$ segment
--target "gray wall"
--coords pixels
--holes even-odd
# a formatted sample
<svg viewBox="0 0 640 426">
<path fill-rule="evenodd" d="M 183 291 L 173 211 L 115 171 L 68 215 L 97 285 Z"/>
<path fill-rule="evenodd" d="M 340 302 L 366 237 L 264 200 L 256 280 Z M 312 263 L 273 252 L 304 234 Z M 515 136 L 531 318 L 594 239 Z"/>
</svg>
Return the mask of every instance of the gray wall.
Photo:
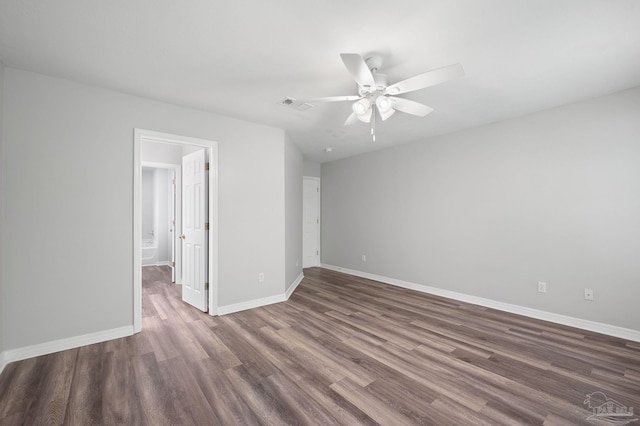
<svg viewBox="0 0 640 426">
<path fill-rule="evenodd" d="M 139 128 L 217 141 L 219 145 L 219 298 L 221 306 L 281 294 L 285 282 L 284 199 L 284 132 L 279 129 L 127 95 L 32 73 L 5 68 L 3 164 L 4 171 L 3 293 L 4 350 L 132 325 L 133 321 L 133 220 L 133 128 Z M 265 283 L 257 283 L 258 272 L 265 272 Z"/>
<path fill-rule="evenodd" d="M 316 177 L 321 177 L 321 165 L 322 164 L 309 161 L 304 161 L 303 166 L 303 176 Z"/>
<path fill-rule="evenodd" d="M 302 186 L 303 158 L 301 152 L 287 135 L 285 143 L 285 166 L 284 170 L 285 180 L 285 253 L 286 287 L 285 291 L 293 284 L 296 279 L 302 272 Z"/>
<path fill-rule="evenodd" d="M 640 88 L 416 143 L 322 164 L 322 262 L 328 264 L 578 318 L 639 330 L 640 268 Z M 595 301 L 583 300 L 584 287 L 595 289 Z M 547 281 L 548 293 L 537 293 L 537 281 Z"/>
<path fill-rule="evenodd" d="M 4 197 L 3 174 L 3 165 L 4 161 L 3 152 L 3 121 L 4 99 L 4 65 L 0 61 L 0 236 L 4 235 L 4 217 L 3 201 Z M 2 364 L 2 353 L 4 350 L 4 313 L 3 306 L 5 302 L 5 297 L 3 289 L 4 261 L 2 244 L 0 242 L 0 369 Z"/>
</svg>

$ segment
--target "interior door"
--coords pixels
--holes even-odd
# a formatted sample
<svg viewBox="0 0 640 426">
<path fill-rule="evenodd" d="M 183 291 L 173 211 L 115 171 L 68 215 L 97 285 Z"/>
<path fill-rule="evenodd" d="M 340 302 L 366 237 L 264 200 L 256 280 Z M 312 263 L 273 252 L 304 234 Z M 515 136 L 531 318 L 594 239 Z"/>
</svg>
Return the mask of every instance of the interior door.
<svg viewBox="0 0 640 426">
<path fill-rule="evenodd" d="M 303 267 L 320 266 L 320 221 L 320 206 L 319 179 L 315 178 L 303 177 Z"/>
<path fill-rule="evenodd" d="M 208 308 L 208 290 L 207 285 L 208 261 L 207 220 L 208 214 L 207 210 L 208 202 L 207 198 L 208 190 L 207 186 L 206 155 L 205 148 L 184 156 L 182 160 L 182 233 L 180 237 L 182 241 L 182 271 L 183 275 L 182 286 L 182 300 L 205 312 Z"/>
</svg>

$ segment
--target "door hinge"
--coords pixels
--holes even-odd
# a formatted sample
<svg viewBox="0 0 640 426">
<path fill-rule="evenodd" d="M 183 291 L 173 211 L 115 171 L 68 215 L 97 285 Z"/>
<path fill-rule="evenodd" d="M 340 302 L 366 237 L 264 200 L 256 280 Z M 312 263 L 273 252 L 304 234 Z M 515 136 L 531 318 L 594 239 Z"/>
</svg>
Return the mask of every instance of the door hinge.
<svg viewBox="0 0 640 426">
<path fill-rule="evenodd" d="M 205 223 L 205 230 L 209 230 L 209 223 Z"/>
<path fill-rule="evenodd" d="M 319 219 L 317 219 L 317 223 L 319 224 Z"/>
<path fill-rule="evenodd" d="M 211 163 L 207 162 L 205 164 L 205 170 L 207 170 L 207 172 L 210 168 L 210 164 Z"/>
<path fill-rule="evenodd" d="M 206 282 L 204 284 L 205 291 L 208 291 L 209 289 L 209 284 L 210 283 Z"/>
<path fill-rule="evenodd" d="M 319 192 L 319 188 L 316 188 L 316 191 Z"/>
<path fill-rule="evenodd" d="M 316 251 L 316 254 L 319 255 L 319 251 Z"/>
<path fill-rule="evenodd" d="M 176 266 L 175 262 L 172 262 L 171 266 L 174 267 Z"/>
<path fill-rule="evenodd" d="M 172 180 L 172 183 L 175 187 L 176 183 L 176 179 L 174 177 Z"/>
</svg>

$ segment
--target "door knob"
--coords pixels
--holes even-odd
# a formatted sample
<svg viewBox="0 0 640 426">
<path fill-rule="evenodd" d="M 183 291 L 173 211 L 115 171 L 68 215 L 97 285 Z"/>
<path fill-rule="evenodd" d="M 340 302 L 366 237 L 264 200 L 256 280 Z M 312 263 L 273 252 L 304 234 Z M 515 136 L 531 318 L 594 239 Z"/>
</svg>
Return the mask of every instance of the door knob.
<svg viewBox="0 0 640 426">
<path fill-rule="evenodd" d="M 183 234 L 181 234 L 180 233 L 179 238 L 184 240 L 185 239 L 185 235 Z"/>
</svg>

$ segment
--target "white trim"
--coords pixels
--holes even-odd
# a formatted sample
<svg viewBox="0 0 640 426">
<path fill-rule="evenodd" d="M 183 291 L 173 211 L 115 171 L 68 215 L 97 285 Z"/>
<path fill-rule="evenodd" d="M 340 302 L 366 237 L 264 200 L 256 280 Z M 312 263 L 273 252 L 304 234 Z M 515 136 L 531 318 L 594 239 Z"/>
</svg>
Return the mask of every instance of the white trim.
<svg viewBox="0 0 640 426">
<path fill-rule="evenodd" d="M 280 294 L 263 298 L 251 300 L 230 305 L 218 306 L 218 315 L 223 315 L 228 314 L 272 304 L 283 302 L 287 300 L 285 294 Z"/>
<path fill-rule="evenodd" d="M 291 286 L 287 289 L 285 293 L 258 299 L 251 300 L 234 304 L 222 306 L 218 306 L 218 315 L 223 315 L 260 307 L 272 304 L 284 302 L 288 300 L 293 292 L 304 279 L 304 275 L 302 272 L 294 281 Z"/>
<path fill-rule="evenodd" d="M 67 338 L 5 351 L 0 354 L 0 373 L 7 364 L 13 362 L 75 348 L 133 335 L 133 326 L 126 326 L 118 328 Z"/>
<path fill-rule="evenodd" d="M 217 207 L 218 203 L 218 143 L 213 141 L 134 128 L 134 152 L 133 209 L 133 250 L 134 256 L 133 269 L 133 327 L 135 334 L 142 330 L 142 298 L 141 259 L 137 254 L 141 251 L 141 175 L 142 169 L 140 152 L 142 140 L 160 143 L 201 146 L 208 149 L 210 163 L 213 167 L 213 173 L 209 172 L 209 221 L 210 225 L 209 232 L 209 302 L 209 315 L 217 315 L 218 309 L 218 215 Z"/>
<path fill-rule="evenodd" d="M 300 274 L 289 287 L 285 292 L 285 296 L 286 300 L 288 300 L 293 292 L 302 281 L 304 278 L 304 274 L 301 272 Z"/>
<path fill-rule="evenodd" d="M 210 225 L 208 238 L 209 244 L 209 248 L 208 252 L 209 258 L 209 266 L 208 270 L 209 280 L 209 302 L 208 300 L 209 315 L 213 316 L 218 315 L 219 296 L 218 273 L 218 244 L 219 240 L 218 225 L 218 207 L 219 203 L 218 198 L 219 190 L 218 185 L 219 179 L 218 175 L 219 165 L 218 142 L 212 142 L 213 146 L 209 146 L 209 156 L 208 160 L 211 166 L 208 174 L 209 176 L 209 201 L 208 212 Z"/>
<path fill-rule="evenodd" d="M 321 263 L 321 267 L 339 272 L 377 281 L 396 286 L 465 302 L 533 318 L 617 337 L 631 341 L 640 342 L 640 331 L 578 318 L 563 315 L 493 300 L 414 283 L 378 275 Z"/>
<path fill-rule="evenodd" d="M 166 163 L 158 162 L 141 161 L 141 165 L 144 167 L 154 168 L 167 169 L 177 169 L 181 167 L 181 164 Z"/>
<path fill-rule="evenodd" d="M 16 349 L 0 352 L 0 374 L 8 363 L 25 359 L 53 353 L 124 337 L 130 336 L 134 334 L 134 326 L 126 326 L 118 328 L 44 343 Z M 304 279 L 304 275 L 302 272 L 294 281 L 285 293 L 254 300 L 218 307 L 218 314 L 223 315 L 272 304 L 287 301 L 293 292 Z"/>
<path fill-rule="evenodd" d="M 0 353 L 0 375 L 8 363 L 7 358 L 6 360 L 6 355 L 5 351 L 1 352 Z"/>
<path fill-rule="evenodd" d="M 125 326 L 120 328 L 63 339 L 36 345 L 0 352 L 0 374 L 8 363 L 34 357 L 43 355 L 110 340 L 133 335 L 134 333 L 134 327 L 130 326 Z M 223 315 L 277 303 L 287 301 L 291 295 L 305 277 L 302 272 L 294 281 L 285 293 L 254 300 L 218 307 L 217 311 L 219 315 Z"/>
<path fill-rule="evenodd" d="M 133 188 L 133 286 L 133 329 L 134 333 L 140 332 L 142 328 L 142 268 L 141 251 L 141 235 L 142 209 L 141 202 L 142 196 L 141 183 L 142 179 L 141 150 L 141 140 L 142 134 L 138 129 L 134 129 L 134 165 Z"/>
</svg>

